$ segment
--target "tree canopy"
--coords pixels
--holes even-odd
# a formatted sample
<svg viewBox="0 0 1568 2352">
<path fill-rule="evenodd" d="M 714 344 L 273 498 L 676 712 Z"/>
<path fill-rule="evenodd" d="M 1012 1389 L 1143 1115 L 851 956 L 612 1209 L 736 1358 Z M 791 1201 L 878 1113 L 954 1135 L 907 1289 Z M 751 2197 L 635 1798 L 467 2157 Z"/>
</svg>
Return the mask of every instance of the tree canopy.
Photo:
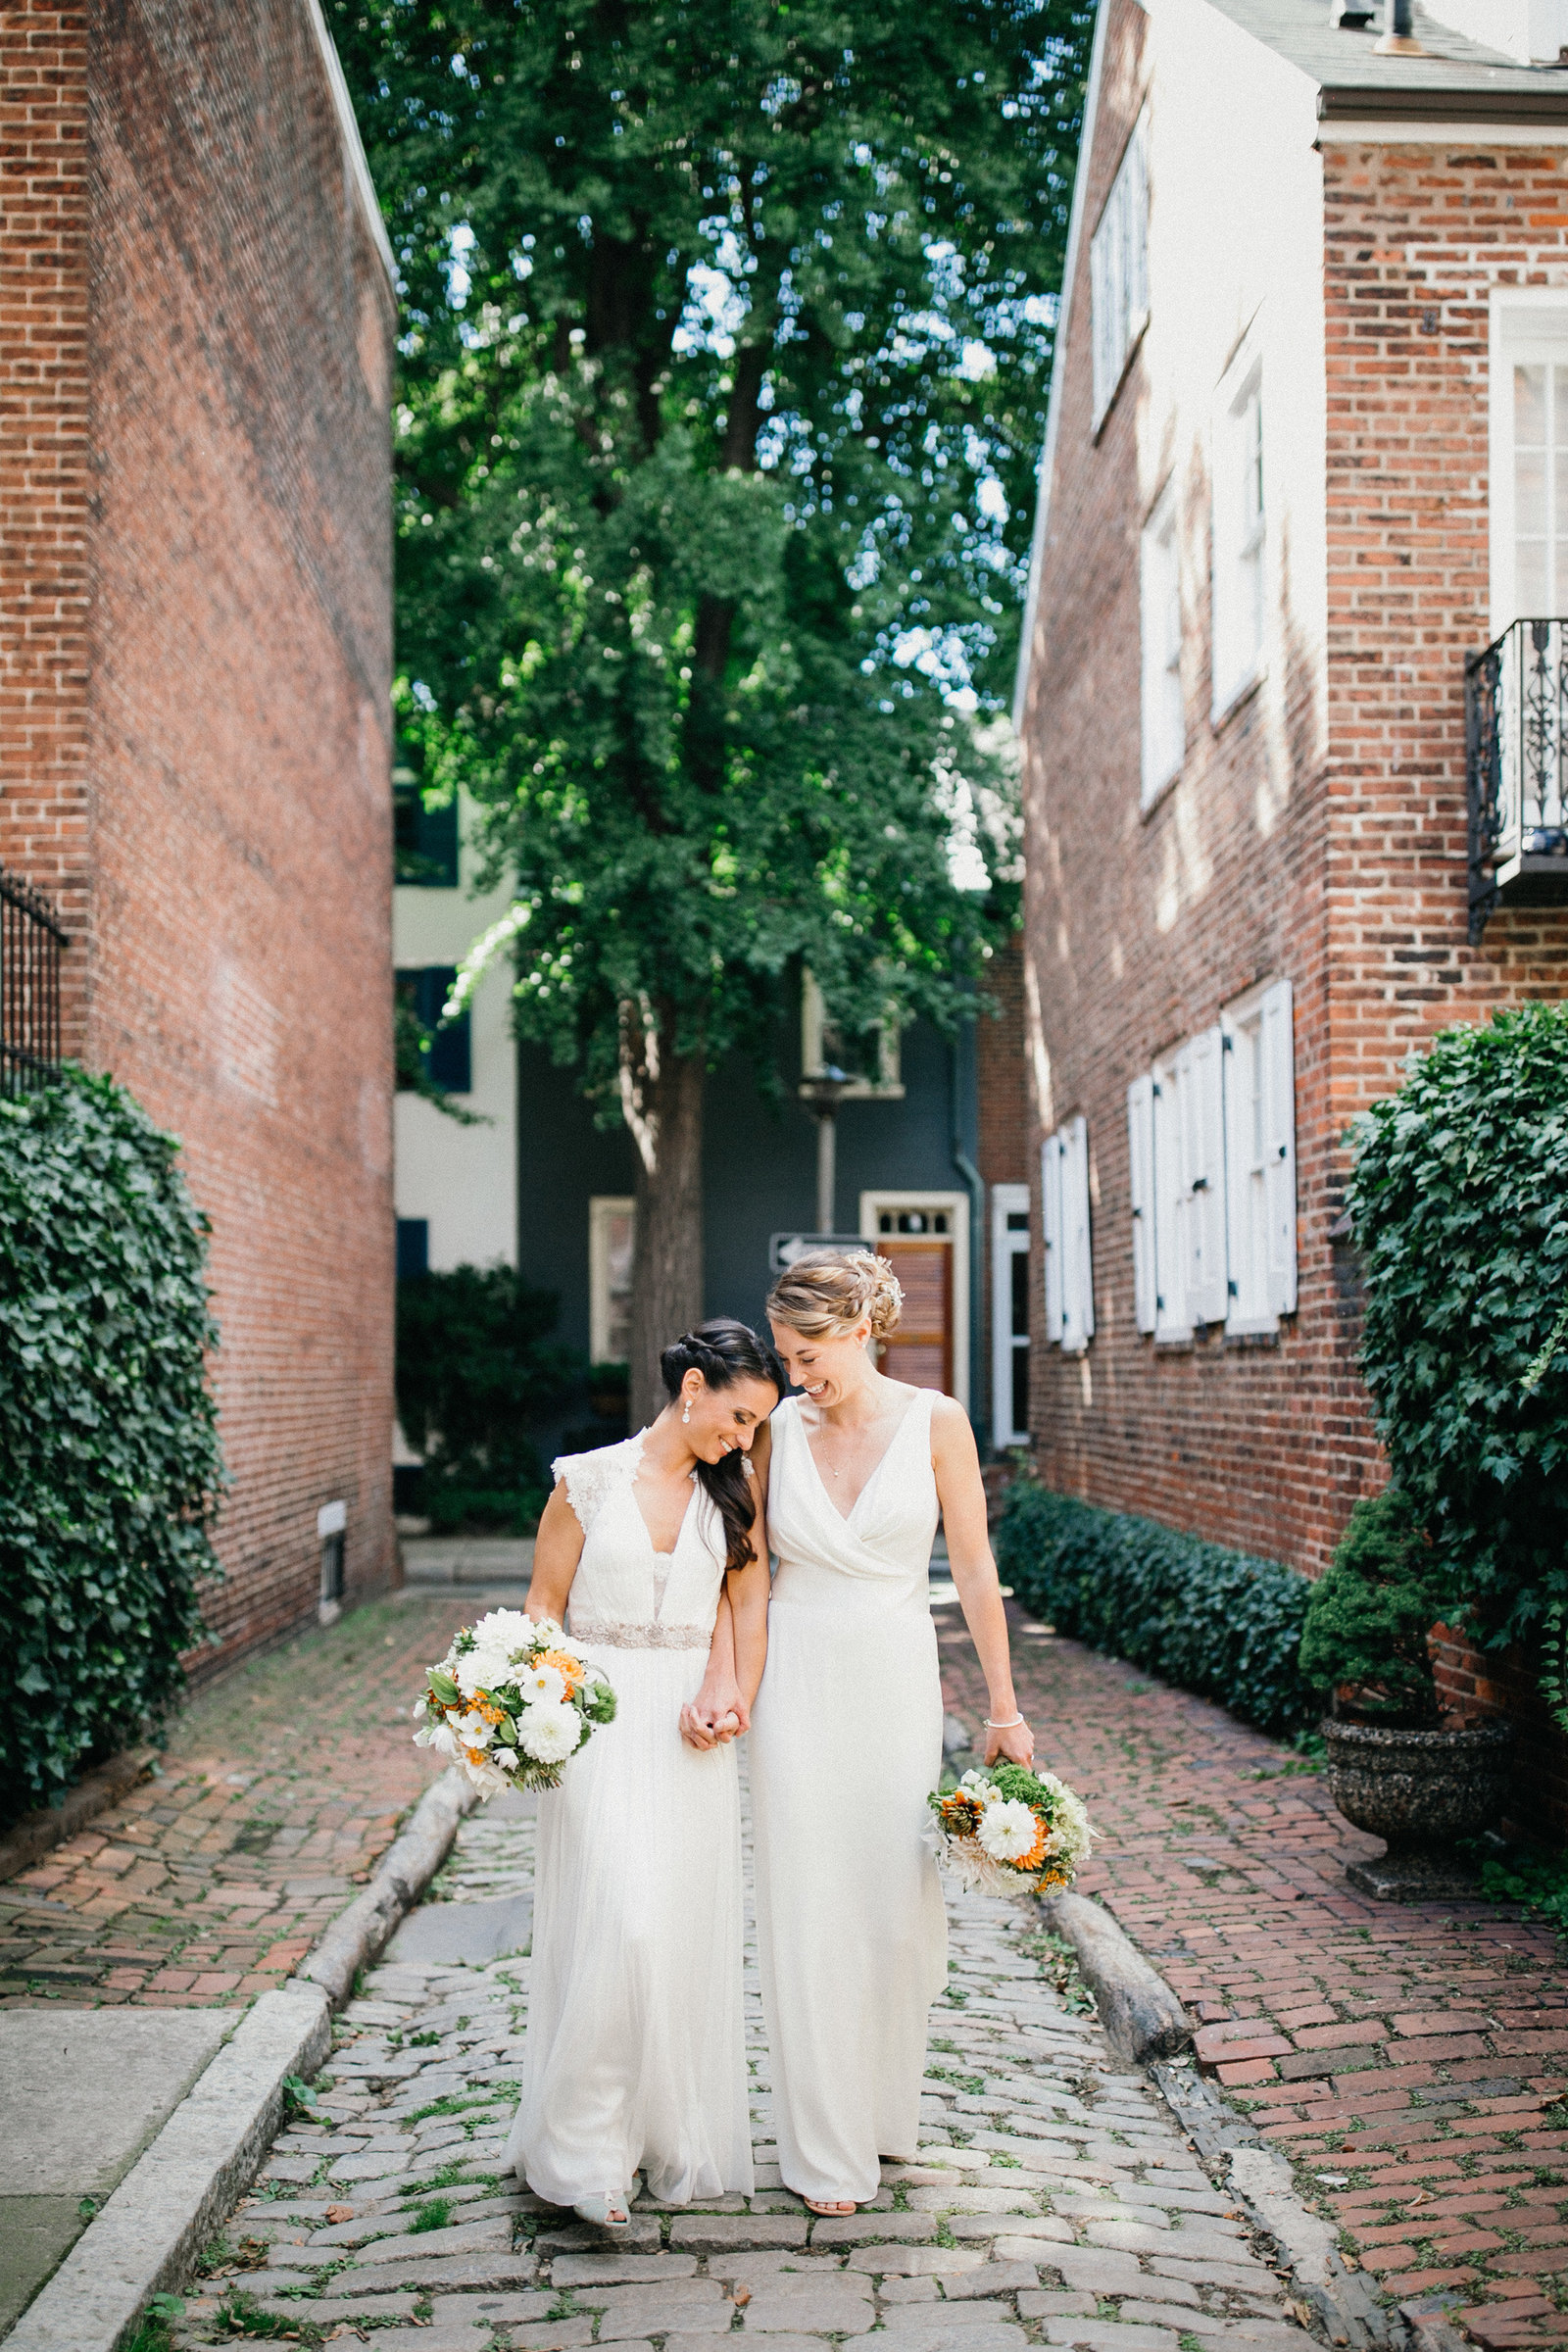
<svg viewBox="0 0 1568 2352">
<path fill-rule="evenodd" d="M 428 793 L 466 787 L 485 807 L 488 848 L 517 891 L 506 944 L 516 962 L 518 1022 L 628 1117 L 654 1190 L 672 1129 L 691 1122 L 667 1096 L 674 1070 L 740 1047 L 766 1064 L 787 972 L 808 962 L 841 1029 L 924 1013 L 948 1020 L 1011 911 L 999 888 L 1012 855 L 1008 775 L 982 733 L 1004 700 L 1014 659 L 1090 24 L 1090 0 L 961 0 L 937 10 L 894 0 L 328 0 L 406 289 L 398 464 L 400 724 Z"/>
</svg>

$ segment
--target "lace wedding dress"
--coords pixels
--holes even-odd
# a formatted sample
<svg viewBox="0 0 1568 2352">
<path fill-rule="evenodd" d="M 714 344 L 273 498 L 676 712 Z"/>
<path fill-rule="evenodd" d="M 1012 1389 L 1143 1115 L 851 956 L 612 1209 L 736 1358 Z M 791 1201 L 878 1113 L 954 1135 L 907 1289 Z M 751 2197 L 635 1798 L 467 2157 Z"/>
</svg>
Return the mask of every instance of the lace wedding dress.
<svg viewBox="0 0 1568 2352">
<path fill-rule="evenodd" d="M 785 2184 L 808 2197 L 870 2202 L 880 2185 L 880 2158 L 915 2154 L 929 2006 L 946 1984 L 946 1922 L 939 1873 L 926 1841 L 928 1793 L 940 1781 L 942 1706 L 927 1570 L 939 1513 L 929 1432 L 934 1392 L 918 1392 L 847 1517 L 834 1504 L 810 1452 L 797 1398 L 785 1399 L 773 1413 L 768 1510 L 770 1541 L 779 1560 L 770 1604 L 767 1662 L 750 1736 L 760 1979 L 770 2053 L 780 2166 Z"/>
<path fill-rule="evenodd" d="M 673 1552 L 657 1553 L 634 1494 L 642 1438 L 555 1463 L 585 1538 L 569 1599 L 568 1631 L 615 1687 L 618 1711 L 566 1764 L 561 1788 L 541 1794 L 528 2022 L 519 2106 L 508 2143 L 507 2162 L 536 2193 L 558 2204 L 628 2189 L 640 2169 L 653 2195 L 672 2203 L 753 2188 L 742 2002 L 742 1899 L 737 1757 L 729 1745 L 700 1752 L 682 1742 L 677 1717 L 703 1681 L 723 1577 L 723 1532 L 715 1506 L 696 1484 Z"/>
</svg>

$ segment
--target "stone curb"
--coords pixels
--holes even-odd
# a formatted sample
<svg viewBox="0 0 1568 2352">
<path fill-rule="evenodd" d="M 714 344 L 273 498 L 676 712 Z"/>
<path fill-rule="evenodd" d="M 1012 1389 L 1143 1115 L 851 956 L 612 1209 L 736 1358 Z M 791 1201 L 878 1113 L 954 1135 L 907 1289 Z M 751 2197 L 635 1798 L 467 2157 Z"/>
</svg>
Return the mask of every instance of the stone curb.
<svg viewBox="0 0 1568 2352">
<path fill-rule="evenodd" d="M 331 2047 L 328 1998 L 317 1987 L 262 1994 L 6 2338 L 9 2352 L 114 2352 L 128 2340 L 151 2294 L 177 2286 L 263 2161 L 281 2119 L 284 2078 L 314 2073 Z"/>
<path fill-rule="evenodd" d="M 1349 2269 L 1339 2251 L 1337 2228 L 1309 2210 L 1297 2192 L 1290 2165 L 1194 2067 L 1164 2063 L 1150 2067 L 1151 2077 L 1200 2155 L 1236 2196 L 1255 2229 L 1274 2243 L 1295 2292 L 1331 2344 L 1362 2352 L 1402 2352 L 1413 2339 L 1402 2313 L 1382 2303 L 1366 2274 Z M 1417 2329 L 1414 2340 L 1421 2352 L 1460 2352 L 1461 2340 L 1452 2328 L 1430 2326 Z"/>
<path fill-rule="evenodd" d="M 40 1808 L 21 1818 L 0 1841 L 0 1884 L 15 1877 L 122 1797 L 144 1779 L 157 1759 L 158 1750 L 150 1748 L 122 1751 L 84 1775 L 66 1794 L 61 1806 Z"/>
<path fill-rule="evenodd" d="M 1182 2051 L 1192 2040 L 1192 2024 L 1173 1990 L 1150 1964 L 1104 1906 L 1070 1891 L 1042 1897 L 1039 1906 L 1048 1928 L 1063 1936 L 1073 1946 L 1083 1978 L 1093 1991 L 1101 2021 L 1112 2049 L 1123 2065 L 1138 2067 Z"/>
<path fill-rule="evenodd" d="M 342 2007 L 351 1996 L 358 1972 L 377 1956 L 407 1913 L 414 1907 L 451 1849 L 460 1824 L 479 1803 L 479 1793 L 454 1765 L 423 1793 L 407 1826 L 384 1855 L 365 1891 L 333 1921 L 316 1947 L 301 1964 L 286 1989 L 322 1988 L 334 2010 Z"/>
</svg>

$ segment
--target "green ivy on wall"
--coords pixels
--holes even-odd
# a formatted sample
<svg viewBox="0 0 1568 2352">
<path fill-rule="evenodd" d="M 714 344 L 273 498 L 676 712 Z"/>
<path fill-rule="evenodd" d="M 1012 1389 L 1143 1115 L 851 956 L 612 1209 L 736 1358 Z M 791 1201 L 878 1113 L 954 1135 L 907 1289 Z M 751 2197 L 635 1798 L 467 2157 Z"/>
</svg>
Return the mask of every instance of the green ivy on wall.
<svg viewBox="0 0 1568 2352">
<path fill-rule="evenodd" d="M 1440 1034 L 1427 1054 L 1412 1058 L 1398 1092 L 1364 1115 L 1348 1204 L 1367 1282 L 1361 1365 L 1393 1474 L 1430 1534 L 1448 1607 L 1490 1643 L 1536 1639 L 1568 1592 L 1568 1006 L 1534 1004 Z"/>
<path fill-rule="evenodd" d="M 206 1287 L 207 1222 L 194 1207 L 176 1164 L 177 1141 L 159 1132 L 131 1096 L 113 1080 L 69 1070 L 57 1085 L 0 1107 L 0 1598 L 8 1638 L 0 1649 L 0 1804 L 8 1816 L 59 1793 L 85 1765 L 141 1735 L 169 1708 L 182 1684 L 181 1657 L 202 1635 L 197 1585 L 220 1574 L 209 1532 L 224 1477 L 205 1358 L 218 1340 Z"/>
</svg>

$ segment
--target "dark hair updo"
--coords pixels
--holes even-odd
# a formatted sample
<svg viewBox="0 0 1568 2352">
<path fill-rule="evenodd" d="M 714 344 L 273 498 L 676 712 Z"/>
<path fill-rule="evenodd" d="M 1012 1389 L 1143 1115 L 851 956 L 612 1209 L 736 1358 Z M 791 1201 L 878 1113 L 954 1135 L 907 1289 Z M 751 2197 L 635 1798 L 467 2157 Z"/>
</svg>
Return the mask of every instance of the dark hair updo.
<svg viewBox="0 0 1568 2352">
<path fill-rule="evenodd" d="M 661 1373 L 671 1400 L 679 1396 L 685 1373 L 698 1369 L 709 1388 L 719 1392 L 743 1379 L 755 1379 L 772 1386 L 781 1398 L 789 1384 L 772 1347 L 746 1324 L 727 1318 L 714 1318 L 682 1335 L 661 1353 Z M 745 1454 L 733 1451 L 716 1463 L 698 1462 L 697 1479 L 719 1512 L 725 1533 L 725 1570 L 744 1568 L 757 1557 L 749 1533 L 755 1509 Z"/>
</svg>

